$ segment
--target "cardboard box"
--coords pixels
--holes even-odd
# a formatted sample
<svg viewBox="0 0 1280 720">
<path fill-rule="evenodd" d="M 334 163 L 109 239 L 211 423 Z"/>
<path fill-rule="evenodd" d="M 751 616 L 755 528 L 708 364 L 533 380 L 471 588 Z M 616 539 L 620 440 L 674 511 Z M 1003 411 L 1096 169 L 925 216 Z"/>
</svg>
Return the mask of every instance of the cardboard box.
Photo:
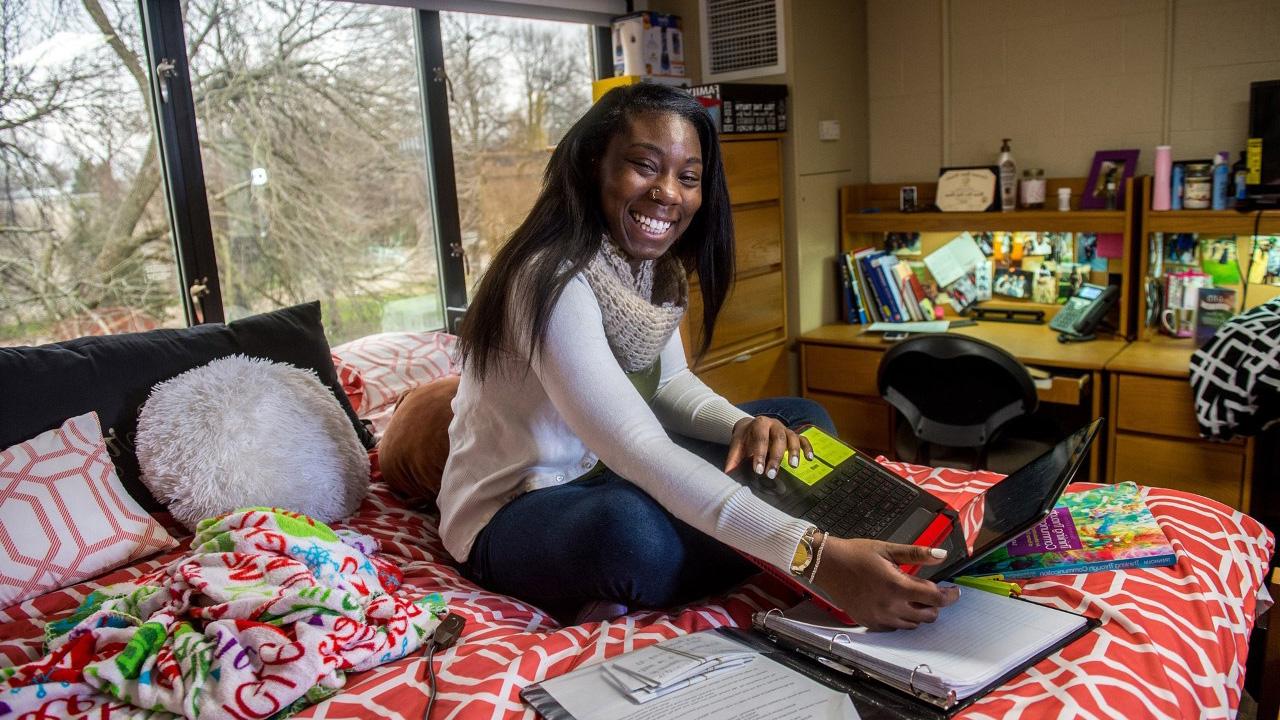
<svg viewBox="0 0 1280 720">
<path fill-rule="evenodd" d="M 683 45 L 680 16 L 654 12 L 640 12 L 615 19 L 612 24 L 614 68 L 614 76 L 685 76 Z"/>
<path fill-rule="evenodd" d="M 694 86 L 689 90 L 708 110 L 716 120 L 722 134 L 766 132 L 785 132 L 787 128 L 787 116 L 786 107 L 787 85 L 776 84 L 718 83 Z"/>
<path fill-rule="evenodd" d="M 593 103 L 597 101 L 606 93 L 616 87 L 631 85 L 644 82 L 655 83 L 676 87 L 688 88 L 690 84 L 688 77 L 678 76 L 625 75 L 593 81 L 592 87 Z"/>
</svg>

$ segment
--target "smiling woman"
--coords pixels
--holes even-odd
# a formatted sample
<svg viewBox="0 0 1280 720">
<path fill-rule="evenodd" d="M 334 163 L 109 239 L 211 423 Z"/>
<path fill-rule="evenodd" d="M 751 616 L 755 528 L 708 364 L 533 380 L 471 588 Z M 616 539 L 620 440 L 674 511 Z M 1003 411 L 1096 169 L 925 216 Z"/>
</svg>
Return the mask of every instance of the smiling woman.
<svg viewBox="0 0 1280 720">
<path fill-rule="evenodd" d="M 828 562 L 817 581 L 869 627 L 906 627 L 931 620 L 953 596 L 899 571 L 896 564 L 930 562 L 925 549 L 821 536 L 811 524 L 781 512 L 728 476 L 738 468 L 774 479 L 785 454 L 794 468 L 811 447 L 793 428 L 810 423 L 835 432 L 827 412 L 809 400 L 781 398 L 734 406 L 704 385 L 688 368 L 678 327 L 689 302 L 688 274 L 697 273 L 704 306 L 704 351 L 733 276 L 733 232 L 719 143 L 709 116 L 692 96 L 664 86 L 642 84 L 612 90 L 574 124 L 552 154 L 541 193 L 528 217 L 491 263 L 461 329 L 462 375 L 453 405 L 449 453 L 438 498 L 442 542 L 471 578 L 491 589 L 530 600 L 563 620 L 610 618 L 633 606 L 664 607 L 694 599 L 746 578 L 753 568 L 739 553 L 791 572 L 815 571 L 826 545 Z"/>
</svg>

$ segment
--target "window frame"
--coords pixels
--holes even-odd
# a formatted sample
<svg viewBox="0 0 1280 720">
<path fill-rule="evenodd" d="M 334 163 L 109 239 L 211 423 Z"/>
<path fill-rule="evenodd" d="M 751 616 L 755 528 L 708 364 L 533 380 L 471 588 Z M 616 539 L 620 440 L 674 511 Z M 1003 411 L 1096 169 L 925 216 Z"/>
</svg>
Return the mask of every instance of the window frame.
<svg viewBox="0 0 1280 720">
<path fill-rule="evenodd" d="M 162 178 L 184 309 L 188 325 L 225 321 L 189 68 L 189 60 L 180 0 L 138 0 L 151 96 L 152 114 L 160 153 Z M 412 9 L 426 161 L 444 330 L 455 334 L 468 303 L 447 92 L 448 84 L 440 25 L 440 10 Z M 612 76 L 611 32 L 608 26 L 595 24 L 593 36 L 593 76 L 597 79 Z M 356 0 L 394 7 L 414 4 L 403 0 Z M 511 16 L 538 19 L 535 7 L 526 15 L 516 10 Z"/>
</svg>

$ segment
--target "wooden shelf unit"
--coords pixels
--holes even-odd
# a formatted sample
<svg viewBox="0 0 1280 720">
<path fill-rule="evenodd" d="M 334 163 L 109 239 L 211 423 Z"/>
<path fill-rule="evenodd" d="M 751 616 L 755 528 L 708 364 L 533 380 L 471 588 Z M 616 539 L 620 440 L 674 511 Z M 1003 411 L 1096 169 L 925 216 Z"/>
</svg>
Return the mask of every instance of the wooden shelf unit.
<svg viewBox="0 0 1280 720">
<path fill-rule="evenodd" d="M 1238 260 L 1242 275 L 1246 275 L 1250 267 L 1253 235 L 1256 226 L 1258 235 L 1280 235 L 1280 210 L 1257 211 L 1241 212 L 1234 210 L 1199 210 L 1151 211 L 1152 178 L 1145 176 L 1141 178 L 1140 189 L 1143 201 L 1140 222 L 1142 237 L 1138 238 L 1139 254 L 1137 278 L 1138 282 L 1136 317 L 1139 329 L 1138 336 L 1146 338 L 1159 333 L 1157 327 L 1146 323 L 1149 294 L 1141 291 L 1151 282 L 1160 280 L 1149 275 L 1152 265 L 1151 250 L 1151 235 L 1155 233 L 1171 234 L 1186 233 L 1219 236 L 1236 236 Z M 1237 290 L 1237 303 L 1247 302 L 1249 309 L 1280 294 L 1280 287 L 1250 283 L 1246 299 L 1243 285 L 1230 286 Z"/>
<path fill-rule="evenodd" d="M 786 350 L 787 328 L 784 253 L 785 232 L 781 148 L 784 135 L 777 133 L 720 136 L 735 229 L 735 264 L 737 279 L 718 316 L 712 344 L 700 359 L 693 356 L 701 343 L 702 299 L 695 275 L 691 277 L 690 302 L 681 330 L 691 368 L 707 385 L 734 403 L 766 397 L 788 395 L 791 391 L 789 360 Z"/>
<path fill-rule="evenodd" d="M 1007 212 L 944 212 L 930 211 L 902 212 L 898 210 L 900 187 L 911 185 L 917 188 L 917 201 L 921 207 L 929 207 L 935 200 L 937 183 L 868 184 L 842 187 L 840 191 L 840 217 L 841 251 L 849 251 L 865 246 L 880 247 L 883 243 L 881 233 L 893 232 L 942 233 L 1016 231 L 1089 233 L 1123 235 L 1123 257 L 1109 259 L 1108 274 L 1120 277 L 1119 332 L 1131 338 L 1138 328 L 1134 287 L 1136 264 L 1134 234 L 1136 216 L 1135 189 L 1139 185 L 1132 180 L 1126 181 L 1126 207 L 1122 210 L 1080 210 L 1079 203 L 1085 182 L 1083 178 L 1047 179 L 1046 200 L 1056 203 L 1057 188 L 1067 187 L 1072 189 L 1072 210 L 1063 212 L 1053 209 L 1018 210 Z M 1045 311 L 1046 320 L 1051 319 L 1062 306 L 1007 298 L 995 298 L 982 303 L 981 307 L 1038 309 Z M 941 246 L 942 242 L 922 239 L 921 258 Z"/>
</svg>

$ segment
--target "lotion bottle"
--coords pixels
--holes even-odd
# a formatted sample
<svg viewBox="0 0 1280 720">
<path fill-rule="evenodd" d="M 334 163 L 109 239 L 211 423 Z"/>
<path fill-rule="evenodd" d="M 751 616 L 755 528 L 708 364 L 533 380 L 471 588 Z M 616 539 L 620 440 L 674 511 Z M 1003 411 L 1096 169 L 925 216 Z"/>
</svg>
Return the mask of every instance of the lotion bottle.
<svg viewBox="0 0 1280 720">
<path fill-rule="evenodd" d="M 1012 157 L 1009 138 L 1004 138 L 998 163 L 999 173 L 999 182 L 1002 211 L 1012 211 L 1016 209 L 1017 187 L 1018 182 L 1016 165 Z"/>
</svg>

